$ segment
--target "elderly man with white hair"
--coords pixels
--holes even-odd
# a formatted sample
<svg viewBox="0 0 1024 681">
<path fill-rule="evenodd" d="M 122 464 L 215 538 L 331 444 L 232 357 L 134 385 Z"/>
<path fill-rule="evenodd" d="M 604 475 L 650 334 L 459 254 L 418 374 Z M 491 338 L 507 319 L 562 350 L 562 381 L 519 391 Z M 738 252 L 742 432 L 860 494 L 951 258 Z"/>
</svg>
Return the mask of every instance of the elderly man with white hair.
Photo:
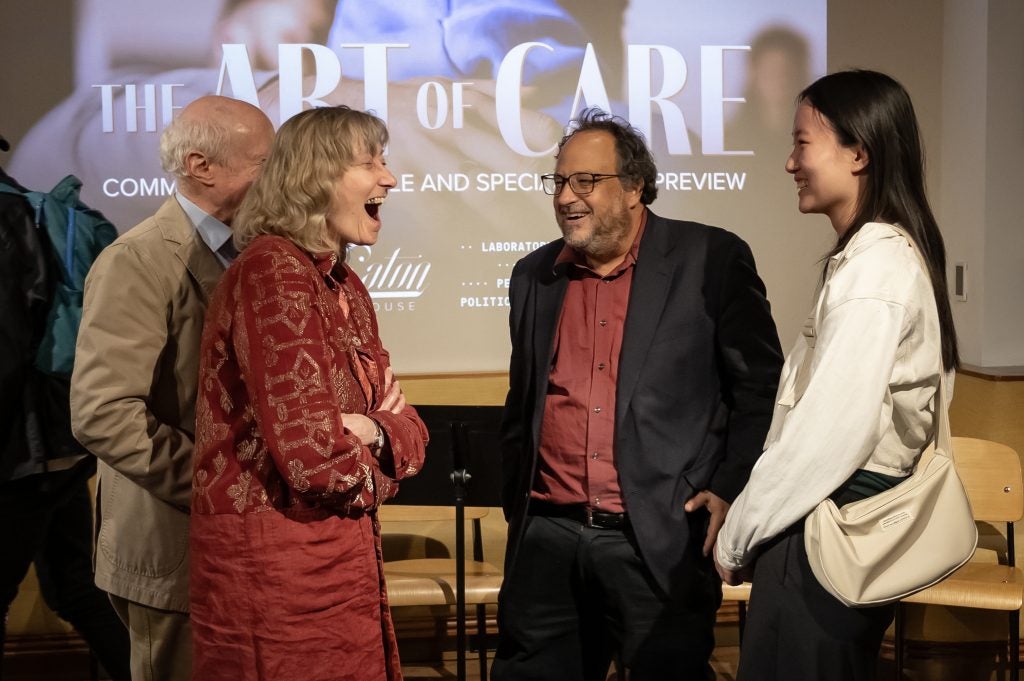
<svg viewBox="0 0 1024 681">
<path fill-rule="evenodd" d="M 164 169 L 176 177 L 177 192 L 152 216 L 120 237 L 99 256 L 87 279 L 71 392 L 72 425 L 76 438 L 98 458 L 96 584 L 107 593 L 130 632 L 132 676 L 136 681 L 162 679 L 183 681 L 191 678 L 191 631 L 189 623 L 189 522 L 199 347 L 208 298 L 235 253 L 230 226 L 243 197 L 261 169 L 274 135 L 273 126 L 259 108 L 227 97 L 209 96 L 192 101 L 163 132 L 160 151 Z"/>
</svg>

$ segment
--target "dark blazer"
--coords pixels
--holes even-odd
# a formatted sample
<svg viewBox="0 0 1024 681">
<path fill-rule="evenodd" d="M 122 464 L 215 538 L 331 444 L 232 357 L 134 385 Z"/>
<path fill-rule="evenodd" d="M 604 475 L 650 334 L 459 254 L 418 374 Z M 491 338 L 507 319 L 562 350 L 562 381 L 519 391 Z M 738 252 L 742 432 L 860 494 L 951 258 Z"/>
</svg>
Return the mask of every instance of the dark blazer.
<svg viewBox="0 0 1024 681">
<path fill-rule="evenodd" d="M 743 487 L 766 437 L 783 358 L 770 308 L 749 247 L 733 233 L 701 224 L 664 219 L 649 211 L 635 267 L 621 350 L 616 403 L 615 455 L 624 502 L 645 561 L 661 587 L 669 593 L 684 579 L 688 560 L 703 543 L 704 535 L 694 537 L 683 504 L 697 492 L 706 488 L 731 503 Z M 565 242 L 559 239 L 522 258 L 512 272 L 510 291 L 510 327 L 512 346 L 509 388 L 502 427 L 503 507 L 510 524 L 505 572 L 513 570 L 534 477 L 554 338 L 567 285 L 566 265 L 553 265 Z"/>
</svg>

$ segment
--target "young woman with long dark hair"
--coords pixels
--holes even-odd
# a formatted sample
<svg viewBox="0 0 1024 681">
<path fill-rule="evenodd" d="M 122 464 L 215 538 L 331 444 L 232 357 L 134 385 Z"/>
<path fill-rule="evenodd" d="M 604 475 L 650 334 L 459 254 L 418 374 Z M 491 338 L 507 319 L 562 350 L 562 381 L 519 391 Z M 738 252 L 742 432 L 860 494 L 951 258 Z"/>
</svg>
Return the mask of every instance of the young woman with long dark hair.
<svg viewBox="0 0 1024 681">
<path fill-rule="evenodd" d="M 752 603 L 740 657 L 739 680 L 872 679 L 882 638 L 894 615 L 895 605 L 849 609 L 820 586 L 810 569 L 804 547 L 804 518 L 827 496 L 842 505 L 888 489 L 909 475 L 934 434 L 937 389 L 942 371 L 951 372 L 958 366 L 957 344 L 947 292 L 943 241 L 925 195 L 923 153 L 915 113 L 906 89 L 887 75 L 857 69 L 828 75 L 809 86 L 799 96 L 793 131 L 794 146 L 785 168 L 796 180 L 800 212 L 826 214 L 838 238 L 826 261 L 818 297 L 783 370 L 773 421 L 763 452 L 744 491 L 735 501 L 719 536 L 715 554 L 719 571 L 728 584 L 753 576 Z"/>
</svg>

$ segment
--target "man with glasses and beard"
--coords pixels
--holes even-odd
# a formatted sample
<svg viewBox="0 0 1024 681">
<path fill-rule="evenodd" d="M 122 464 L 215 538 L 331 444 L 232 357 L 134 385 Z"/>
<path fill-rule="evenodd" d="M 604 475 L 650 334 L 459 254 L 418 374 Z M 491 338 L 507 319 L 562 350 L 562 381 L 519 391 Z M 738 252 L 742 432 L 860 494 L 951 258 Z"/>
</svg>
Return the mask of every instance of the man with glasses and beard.
<svg viewBox="0 0 1024 681">
<path fill-rule="evenodd" d="M 655 164 L 641 134 L 623 120 L 593 109 L 584 112 L 560 143 L 555 172 L 542 178 L 563 237 L 519 261 L 512 274 L 510 324 L 512 355 L 503 429 L 504 510 L 510 523 L 505 578 L 499 605 L 499 645 L 493 669 L 494 679 L 605 679 L 612 657 L 635 679 L 712 678 L 713 626 L 722 588 L 709 555 L 730 503 L 743 486 L 763 446 L 783 358 L 768 302 L 748 245 L 730 232 L 701 224 L 665 219 L 648 210 L 657 195 Z"/>
</svg>

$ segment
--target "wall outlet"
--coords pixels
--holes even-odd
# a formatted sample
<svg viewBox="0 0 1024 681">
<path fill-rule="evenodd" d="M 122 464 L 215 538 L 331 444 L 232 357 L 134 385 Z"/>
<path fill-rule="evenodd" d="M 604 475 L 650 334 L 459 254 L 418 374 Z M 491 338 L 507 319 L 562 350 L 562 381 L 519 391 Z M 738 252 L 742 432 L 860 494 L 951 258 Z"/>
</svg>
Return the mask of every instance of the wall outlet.
<svg viewBox="0 0 1024 681">
<path fill-rule="evenodd" d="M 967 262 L 958 262 L 954 264 L 954 271 L 953 290 L 954 298 L 958 301 L 967 301 Z"/>
</svg>

